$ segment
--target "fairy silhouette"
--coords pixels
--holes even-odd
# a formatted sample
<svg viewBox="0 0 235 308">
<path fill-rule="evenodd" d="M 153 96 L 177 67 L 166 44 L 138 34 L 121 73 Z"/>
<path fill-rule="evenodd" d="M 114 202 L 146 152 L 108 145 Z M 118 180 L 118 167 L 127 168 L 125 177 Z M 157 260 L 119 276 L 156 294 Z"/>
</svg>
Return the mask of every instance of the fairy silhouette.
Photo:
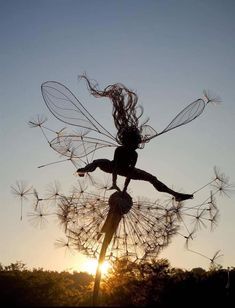
<svg viewBox="0 0 235 308">
<path fill-rule="evenodd" d="M 112 115 L 117 132 L 115 137 L 97 121 L 67 87 L 55 81 L 48 81 L 42 84 L 41 88 L 43 97 L 46 104 L 49 109 L 56 118 L 67 124 L 81 128 L 86 129 L 85 133 L 64 133 L 59 135 L 50 142 L 50 146 L 62 155 L 69 156 L 73 154 L 75 158 L 81 159 L 101 148 L 112 146 L 116 147 L 113 160 L 103 159 L 96 159 L 82 168 L 77 169 L 78 176 L 83 176 L 87 173 L 92 172 L 99 168 L 104 172 L 112 174 L 112 185 L 109 189 L 116 189 L 125 193 L 131 180 L 135 180 L 146 181 L 152 184 L 158 191 L 170 194 L 174 197 L 176 201 L 181 201 L 193 198 L 193 194 L 186 194 L 174 191 L 158 180 L 156 176 L 135 167 L 138 156 L 136 150 L 144 147 L 144 145 L 152 139 L 177 127 L 184 125 L 192 121 L 202 113 L 207 103 L 212 101 L 205 92 L 204 94 L 206 99 L 198 99 L 190 104 L 177 115 L 164 130 L 158 133 L 150 126 L 146 124 L 148 120 L 140 124 L 140 119 L 143 114 L 143 107 L 137 105 L 138 99 L 138 95 L 120 83 L 112 84 L 101 90 L 95 85 L 84 75 L 80 77 L 86 81 L 88 89 L 93 96 L 99 98 L 109 98 L 113 105 Z M 126 177 L 122 191 L 117 185 L 117 175 Z M 98 137 L 91 137 L 91 132 L 99 133 Z"/>
</svg>

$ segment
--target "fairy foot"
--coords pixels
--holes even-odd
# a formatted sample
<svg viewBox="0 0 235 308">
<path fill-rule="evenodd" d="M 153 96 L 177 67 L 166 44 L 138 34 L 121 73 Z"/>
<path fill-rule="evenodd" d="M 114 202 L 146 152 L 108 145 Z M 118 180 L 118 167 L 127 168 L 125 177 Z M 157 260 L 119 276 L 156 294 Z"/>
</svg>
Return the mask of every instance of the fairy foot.
<svg viewBox="0 0 235 308">
<path fill-rule="evenodd" d="M 79 172 L 77 172 L 78 176 L 80 177 L 84 177 L 85 173 Z"/>
<path fill-rule="evenodd" d="M 193 195 L 191 194 L 186 194 L 178 193 L 178 194 L 174 196 L 176 201 L 178 202 L 183 201 L 189 199 L 193 199 Z"/>
<path fill-rule="evenodd" d="M 83 170 L 86 168 L 81 168 L 76 171 L 76 172 L 78 176 L 83 177 L 84 177 L 84 176 L 87 171 Z"/>
</svg>

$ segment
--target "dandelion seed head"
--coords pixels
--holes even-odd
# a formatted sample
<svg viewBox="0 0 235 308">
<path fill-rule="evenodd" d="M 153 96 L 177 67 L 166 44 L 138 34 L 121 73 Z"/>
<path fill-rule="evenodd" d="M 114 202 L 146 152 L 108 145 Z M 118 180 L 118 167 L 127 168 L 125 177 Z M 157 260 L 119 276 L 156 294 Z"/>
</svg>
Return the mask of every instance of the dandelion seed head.
<svg viewBox="0 0 235 308">
<path fill-rule="evenodd" d="M 227 177 L 215 167 L 215 179 L 202 187 L 207 190 L 210 184 L 213 189 L 209 191 L 207 199 L 194 205 L 190 202 L 176 202 L 173 198 L 157 199 L 153 200 L 141 197 L 135 198 L 126 193 L 116 192 L 112 194 L 107 188 L 108 182 L 93 186 L 89 185 L 86 179 L 77 182 L 68 194 L 62 194 L 58 182 L 50 186 L 45 197 L 41 197 L 36 189 L 28 186 L 21 182 L 12 187 L 12 192 L 21 199 L 32 197 L 38 206 L 34 207 L 35 212 L 29 214 L 29 221 L 33 226 L 43 228 L 48 221 L 49 216 L 55 215 L 67 238 L 66 241 L 57 242 L 57 245 L 68 250 L 78 251 L 90 257 L 98 259 L 104 237 L 108 230 L 112 230 L 113 234 L 106 252 L 106 259 L 113 260 L 126 257 L 132 261 L 139 262 L 153 258 L 157 258 L 160 252 L 169 245 L 175 236 L 180 235 L 185 239 L 185 247 L 190 250 L 189 245 L 194 239 L 197 231 L 208 226 L 212 232 L 217 225 L 219 213 L 215 195 L 225 193 L 231 188 Z M 56 202 L 52 213 L 47 213 L 44 204 L 49 203 L 52 199 Z M 193 223 L 193 228 L 189 227 Z"/>
</svg>

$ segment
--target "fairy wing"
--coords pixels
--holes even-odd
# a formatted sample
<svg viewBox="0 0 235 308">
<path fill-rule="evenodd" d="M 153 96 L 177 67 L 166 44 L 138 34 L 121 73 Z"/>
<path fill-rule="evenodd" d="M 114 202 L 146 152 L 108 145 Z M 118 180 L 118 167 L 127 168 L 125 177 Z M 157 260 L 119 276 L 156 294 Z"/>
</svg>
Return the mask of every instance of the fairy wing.
<svg viewBox="0 0 235 308">
<path fill-rule="evenodd" d="M 117 146 L 115 137 L 98 122 L 88 111 L 73 93 L 65 86 L 59 82 L 51 81 L 47 81 L 42 84 L 41 89 L 43 98 L 49 110 L 56 118 L 65 123 L 80 128 L 84 132 L 69 132 L 66 130 L 59 134 L 50 141 L 48 140 L 51 147 L 60 154 L 67 157 L 73 157 L 73 159 L 81 159 L 93 153 L 97 150 L 106 147 L 112 147 Z M 97 138 L 90 135 L 93 132 L 98 133 L 101 138 Z"/>
<path fill-rule="evenodd" d="M 83 159 L 84 157 L 88 157 L 89 155 L 93 153 L 97 150 L 106 147 L 113 147 L 117 146 L 116 144 L 100 139 L 92 137 L 89 136 L 89 132 L 84 132 L 86 133 L 70 133 L 62 135 L 57 136 L 50 141 L 50 145 L 55 151 L 64 156 L 73 158 L 74 159 Z"/>
<path fill-rule="evenodd" d="M 43 98 L 48 108 L 55 117 L 61 121 L 67 124 L 89 130 L 97 132 L 107 137 L 113 141 L 115 141 L 115 137 L 98 122 L 88 111 L 82 104 L 78 99 L 67 87 L 60 83 L 55 81 L 46 81 L 41 86 L 41 90 Z"/>
<path fill-rule="evenodd" d="M 203 111 L 205 107 L 207 102 L 206 102 L 202 99 L 197 99 L 197 100 L 191 103 L 187 106 L 179 113 L 176 116 L 167 126 L 166 128 L 159 133 L 156 132 L 152 127 L 148 125 L 144 125 L 143 128 L 143 142 L 147 142 L 151 140 L 153 138 L 169 131 L 176 128 L 186 124 L 192 121 L 198 117 Z"/>
</svg>

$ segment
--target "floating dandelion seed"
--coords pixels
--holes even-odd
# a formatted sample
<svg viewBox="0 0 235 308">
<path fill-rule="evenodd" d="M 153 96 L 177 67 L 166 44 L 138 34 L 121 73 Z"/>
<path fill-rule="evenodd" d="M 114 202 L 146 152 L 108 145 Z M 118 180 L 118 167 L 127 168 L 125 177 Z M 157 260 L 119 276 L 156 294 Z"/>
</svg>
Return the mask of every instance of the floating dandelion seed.
<svg viewBox="0 0 235 308">
<path fill-rule="evenodd" d="M 77 184 L 77 186 L 73 186 L 72 194 L 76 196 L 78 197 L 76 198 L 80 198 L 79 199 L 84 197 L 85 192 L 87 191 L 88 187 L 87 183 L 78 181 Z"/>
<path fill-rule="evenodd" d="M 32 128 L 38 127 L 42 128 L 44 127 L 43 124 L 47 121 L 47 117 L 46 117 L 43 115 L 37 115 L 35 119 L 30 120 L 28 123 L 29 127 Z"/>
<path fill-rule="evenodd" d="M 189 245 L 189 241 L 192 241 L 194 239 L 194 235 L 196 232 L 195 228 L 193 231 L 192 231 L 187 235 L 183 235 L 179 233 L 179 234 L 185 238 L 186 239 L 185 244 L 185 248 L 188 249 Z"/>
<path fill-rule="evenodd" d="M 219 254 L 220 252 L 220 250 L 218 250 L 213 256 L 211 259 L 210 257 L 211 265 L 217 264 L 215 265 L 219 265 L 220 264 L 215 261 L 217 260 L 223 256 L 223 254 Z"/>
<path fill-rule="evenodd" d="M 33 189 L 33 194 L 35 198 L 35 205 L 34 206 L 36 211 L 38 207 L 40 202 L 44 200 L 43 199 L 39 197 L 38 193 L 36 189 Z"/>
<path fill-rule="evenodd" d="M 61 239 L 56 240 L 55 245 L 56 248 L 64 248 L 65 250 L 65 254 L 67 254 L 67 252 L 74 254 L 73 253 L 73 249 L 71 248 L 69 239 L 65 239 L 61 238 Z"/>
<path fill-rule="evenodd" d="M 37 208 L 34 212 L 30 212 L 28 213 L 29 221 L 31 225 L 37 228 L 43 229 L 48 222 L 49 221 L 45 218 L 50 215 L 50 214 L 45 211 L 45 209 L 39 208 Z"/>
<path fill-rule="evenodd" d="M 55 202 L 62 196 L 61 187 L 60 183 L 57 181 L 55 181 L 54 184 L 52 184 L 48 185 L 47 190 L 47 194 L 46 199 L 50 200 L 54 202 Z"/>
<path fill-rule="evenodd" d="M 221 265 L 215 260 L 217 260 L 223 256 L 223 255 L 218 253 L 220 253 L 220 250 L 216 251 L 216 253 L 212 256 L 214 257 L 210 258 L 207 256 L 199 252 L 195 251 L 191 249 L 188 249 L 189 251 L 199 255 L 202 256 L 202 257 L 207 259 L 210 260 L 210 264 L 211 268 L 215 268 L 213 267 L 216 266 Z"/>
<path fill-rule="evenodd" d="M 206 99 L 206 103 L 218 104 L 222 102 L 221 98 L 218 96 L 211 93 L 212 92 L 208 90 L 204 90 L 203 92 L 204 96 Z"/>
<path fill-rule="evenodd" d="M 28 196 L 30 195 L 32 191 L 32 187 L 30 187 L 25 183 L 22 181 L 17 181 L 15 186 L 11 186 L 11 190 L 14 195 L 18 198 L 20 198 L 21 207 L 21 211 L 20 218 L 22 221 L 23 209 L 23 201 L 26 200 L 24 201 L 28 200 Z"/>
<path fill-rule="evenodd" d="M 228 177 L 217 168 L 219 167 L 214 167 L 215 179 L 215 181 L 210 185 L 215 189 L 216 189 L 215 193 L 219 192 L 221 194 L 219 195 L 230 197 L 230 195 L 229 194 L 234 192 L 234 185 L 231 184 L 230 181 L 229 177 Z"/>
<path fill-rule="evenodd" d="M 198 211 L 197 212 L 196 217 L 195 215 L 193 219 L 194 223 L 194 229 L 197 230 L 202 228 L 202 227 L 206 228 L 206 225 L 204 221 L 203 220 L 206 213 L 205 211 L 207 210 L 203 209 Z"/>
<path fill-rule="evenodd" d="M 228 176 L 227 178 L 224 173 L 221 172 L 217 166 L 214 166 L 213 171 L 214 169 L 214 173 L 215 175 L 214 180 L 218 180 L 220 182 L 226 182 L 228 180 Z"/>
<path fill-rule="evenodd" d="M 234 192 L 234 186 L 232 185 L 228 182 L 230 180 L 226 179 L 225 181 L 225 179 L 222 181 L 215 181 L 212 185 L 216 190 L 217 193 L 218 191 L 220 195 L 223 196 L 229 197 L 229 193 Z"/>
<path fill-rule="evenodd" d="M 214 215 L 207 219 L 210 221 L 210 226 L 211 224 L 210 228 L 212 232 L 218 224 L 219 215 L 219 211 L 218 210 L 213 214 Z"/>
<path fill-rule="evenodd" d="M 59 201 L 56 214 L 60 224 L 63 228 L 66 233 L 68 225 L 72 218 L 73 214 L 73 210 L 71 206 L 72 206 L 71 202 L 68 198 L 64 197 L 61 197 Z"/>
</svg>

